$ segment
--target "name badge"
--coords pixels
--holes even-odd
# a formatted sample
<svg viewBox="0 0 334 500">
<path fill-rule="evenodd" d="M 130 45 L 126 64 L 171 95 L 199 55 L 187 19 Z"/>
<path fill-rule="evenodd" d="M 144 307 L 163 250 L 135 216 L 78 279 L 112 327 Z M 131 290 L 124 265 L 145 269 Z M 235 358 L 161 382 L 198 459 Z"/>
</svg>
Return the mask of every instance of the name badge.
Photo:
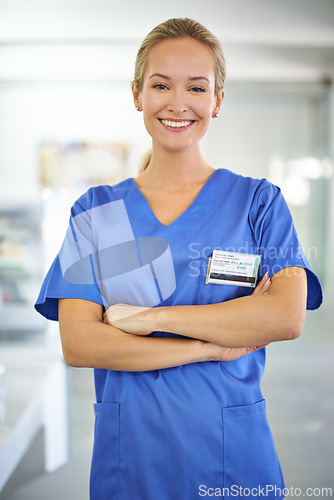
<svg viewBox="0 0 334 500">
<path fill-rule="evenodd" d="M 252 254 L 240 253 L 236 253 L 218 250 L 214 250 L 212 255 L 209 259 L 207 274 L 206 279 L 206 284 L 221 284 L 239 286 L 251 287 L 255 288 L 256 284 L 258 268 L 261 260 L 261 256 Z"/>
</svg>

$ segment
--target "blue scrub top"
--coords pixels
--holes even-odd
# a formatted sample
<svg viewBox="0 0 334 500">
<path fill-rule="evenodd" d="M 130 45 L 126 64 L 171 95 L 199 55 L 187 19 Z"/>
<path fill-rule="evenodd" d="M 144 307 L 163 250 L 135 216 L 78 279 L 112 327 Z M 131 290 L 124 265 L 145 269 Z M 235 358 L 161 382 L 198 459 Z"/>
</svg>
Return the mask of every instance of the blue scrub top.
<svg viewBox="0 0 334 500">
<path fill-rule="evenodd" d="M 132 177 L 114 186 L 101 186 L 90 189 L 73 205 L 69 227 L 62 247 L 45 279 L 35 308 L 48 319 L 58 320 L 58 298 L 79 298 L 99 303 L 104 307 L 120 302 L 152 307 L 222 302 L 253 293 L 251 288 L 231 285 L 205 284 L 208 260 L 214 249 L 261 255 L 259 280 L 267 270 L 271 277 L 282 268 L 297 266 L 306 268 L 308 288 L 307 309 L 317 309 L 322 301 L 321 286 L 316 275 L 312 272 L 299 242 L 289 210 L 279 188 L 267 181 L 243 177 L 224 169 L 218 169 L 212 174 L 190 206 L 167 227 L 158 221 Z M 260 496 L 264 490 L 268 498 L 283 498 L 284 484 L 280 466 L 266 417 L 265 404 L 260 388 L 260 380 L 265 366 L 265 348 L 237 360 L 228 362 L 204 362 L 145 372 L 127 372 L 95 369 L 96 405 L 95 438 L 91 474 L 91 500 L 181 500 L 189 500 L 212 494 L 229 497 Z M 167 332 L 154 332 L 151 336 L 177 336 Z"/>
</svg>

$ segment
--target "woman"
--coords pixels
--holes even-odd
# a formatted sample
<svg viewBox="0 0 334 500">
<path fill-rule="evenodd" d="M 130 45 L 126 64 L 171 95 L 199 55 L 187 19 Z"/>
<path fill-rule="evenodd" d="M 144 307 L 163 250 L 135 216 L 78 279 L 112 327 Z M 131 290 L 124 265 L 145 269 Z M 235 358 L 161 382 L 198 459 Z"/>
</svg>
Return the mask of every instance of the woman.
<svg viewBox="0 0 334 500">
<path fill-rule="evenodd" d="M 297 239 L 290 213 L 278 188 L 267 181 L 242 177 L 224 169 L 215 169 L 207 164 L 200 152 L 199 141 L 205 134 L 212 118 L 217 117 L 224 97 L 225 63 L 220 43 L 208 30 L 192 19 L 171 19 L 153 29 L 144 41 L 138 53 L 132 88 L 135 106 L 143 115 L 145 126 L 152 139 L 152 150 L 138 177 L 125 180 L 117 185 L 92 188 L 74 204 L 64 243 L 45 280 L 36 306 L 37 310 L 50 319 L 59 320 L 64 359 L 70 366 L 95 368 L 96 398 L 96 424 L 91 476 L 91 499 L 189 500 L 201 496 L 260 496 L 264 488 L 267 497 L 284 498 L 284 483 L 265 413 L 265 403 L 259 387 L 265 360 L 265 345 L 275 341 L 296 339 L 302 332 L 306 308 L 318 308 L 322 300 L 320 284 L 310 268 Z M 260 259 L 258 286 L 254 288 Z"/>
</svg>

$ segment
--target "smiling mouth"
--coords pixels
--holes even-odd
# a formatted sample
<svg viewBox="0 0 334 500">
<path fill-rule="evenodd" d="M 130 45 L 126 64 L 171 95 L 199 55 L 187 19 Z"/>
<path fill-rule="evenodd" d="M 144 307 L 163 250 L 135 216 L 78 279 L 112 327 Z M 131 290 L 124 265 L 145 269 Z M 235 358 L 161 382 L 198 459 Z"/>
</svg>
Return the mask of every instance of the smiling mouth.
<svg viewBox="0 0 334 500">
<path fill-rule="evenodd" d="M 174 128 L 184 128 L 188 126 L 194 122 L 192 121 L 173 121 L 160 119 L 160 122 L 166 126 Z"/>
</svg>

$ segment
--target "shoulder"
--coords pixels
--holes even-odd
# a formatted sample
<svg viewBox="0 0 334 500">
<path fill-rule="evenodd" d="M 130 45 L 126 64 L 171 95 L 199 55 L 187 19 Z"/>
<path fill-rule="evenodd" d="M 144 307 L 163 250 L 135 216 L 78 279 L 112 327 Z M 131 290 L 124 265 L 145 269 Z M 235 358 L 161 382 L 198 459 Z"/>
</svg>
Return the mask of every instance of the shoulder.
<svg viewBox="0 0 334 500">
<path fill-rule="evenodd" d="M 265 178 L 256 178 L 239 174 L 227 169 L 221 168 L 216 170 L 218 182 L 222 184 L 230 190 L 233 190 L 234 194 L 248 194 L 249 197 L 257 198 L 263 196 L 274 196 L 280 193 L 280 188 L 275 185 Z"/>
<path fill-rule="evenodd" d="M 83 212 L 86 212 L 90 210 L 105 204 L 122 199 L 124 191 L 128 189 L 132 182 L 132 178 L 128 178 L 114 185 L 101 185 L 89 188 L 86 192 L 79 197 L 74 203 L 71 210 L 72 216 L 76 216 Z"/>
</svg>

